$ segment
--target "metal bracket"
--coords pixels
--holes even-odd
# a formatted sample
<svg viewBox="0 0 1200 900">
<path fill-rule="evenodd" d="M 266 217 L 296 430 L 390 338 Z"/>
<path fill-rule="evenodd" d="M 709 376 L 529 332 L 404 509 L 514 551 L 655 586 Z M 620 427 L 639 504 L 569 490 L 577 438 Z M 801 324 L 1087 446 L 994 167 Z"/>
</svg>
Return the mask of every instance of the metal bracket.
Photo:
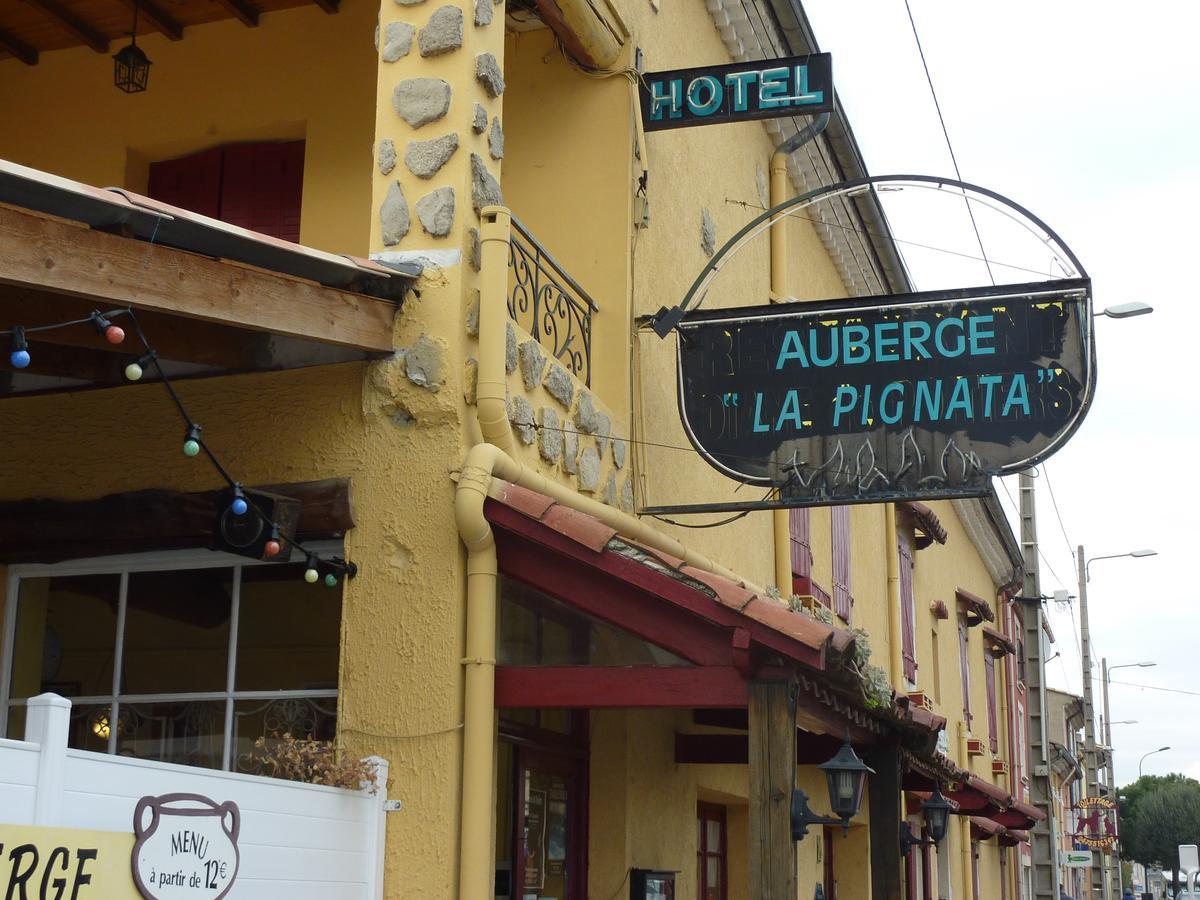
<svg viewBox="0 0 1200 900">
<path fill-rule="evenodd" d="M 391 800 L 385 800 L 383 804 L 383 808 L 385 812 L 396 812 L 402 810 L 402 800 L 396 799 Z"/>
</svg>

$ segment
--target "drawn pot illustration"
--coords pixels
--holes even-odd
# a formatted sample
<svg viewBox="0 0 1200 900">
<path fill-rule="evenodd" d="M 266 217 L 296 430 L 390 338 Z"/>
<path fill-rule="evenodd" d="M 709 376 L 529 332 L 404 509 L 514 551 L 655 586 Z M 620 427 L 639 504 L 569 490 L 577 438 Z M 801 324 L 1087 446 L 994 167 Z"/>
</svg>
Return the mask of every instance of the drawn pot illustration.
<svg viewBox="0 0 1200 900">
<path fill-rule="evenodd" d="M 139 892 L 148 900 L 180 900 L 185 897 L 200 900 L 220 900 L 229 892 L 237 875 L 240 859 L 237 843 L 240 826 L 240 811 L 233 801 L 218 803 L 202 795 L 186 793 L 173 793 L 159 796 L 143 797 L 136 806 L 134 816 L 135 843 L 132 854 L 133 877 Z"/>
</svg>

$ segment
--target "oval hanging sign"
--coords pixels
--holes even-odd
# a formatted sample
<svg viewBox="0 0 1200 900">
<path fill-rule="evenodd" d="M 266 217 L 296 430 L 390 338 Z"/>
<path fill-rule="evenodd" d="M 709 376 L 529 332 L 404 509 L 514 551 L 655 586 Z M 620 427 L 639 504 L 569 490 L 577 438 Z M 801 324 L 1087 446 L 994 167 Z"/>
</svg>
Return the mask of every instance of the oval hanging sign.
<svg viewBox="0 0 1200 900">
<path fill-rule="evenodd" d="M 1079 426 L 1091 402 L 1095 376 L 1090 280 L 1084 278 L 1028 284 L 692 312 L 678 324 L 678 389 L 682 422 L 691 442 L 714 467 L 738 481 L 777 488 L 774 498 L 756 507 L 978 496 L 987 492 L 989 477 L 1025 469 L 1055 452 Z"/>
</svg>

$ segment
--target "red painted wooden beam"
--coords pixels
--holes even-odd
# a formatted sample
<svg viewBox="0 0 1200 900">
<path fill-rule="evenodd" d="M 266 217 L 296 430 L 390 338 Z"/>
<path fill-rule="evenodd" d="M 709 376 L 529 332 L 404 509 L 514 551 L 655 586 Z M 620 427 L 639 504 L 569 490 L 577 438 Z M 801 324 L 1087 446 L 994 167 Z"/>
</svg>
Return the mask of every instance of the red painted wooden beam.
<svg viewBox="0 0 1200 900">
<path fill-rule="evenodd" d="M 495 680 L 495 705 L 499 708 L 532 707 L 603 708 L 691 708 L 701 705 L 712 707 L 746 707 L 749 683 L 735 668 L 726 666 L 694 667 L 497 666 Z"/>
</svg>

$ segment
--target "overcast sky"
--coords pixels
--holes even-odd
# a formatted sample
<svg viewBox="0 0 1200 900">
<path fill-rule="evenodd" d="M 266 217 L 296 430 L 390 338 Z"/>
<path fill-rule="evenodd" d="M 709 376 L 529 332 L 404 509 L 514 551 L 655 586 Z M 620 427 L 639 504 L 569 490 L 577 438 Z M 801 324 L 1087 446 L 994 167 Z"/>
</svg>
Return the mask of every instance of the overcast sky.
<svg viewBox="0 0 1200 900">
<path fill-rule="evenodd" d="M 1200 560 L 1200 473 L 1195 473 L 1197 393 L 1192 383 L 1200 349 L 1190 338 L 1200 324 L 1195 262 L 1200 255 L 1195 215 L 1200 196 L 1200 68 L 1192 45 L 1200 28 L 1200 4 L 1155 0 L 1127 5 L 1061 0 L 1010 0 L 986 3 L 957 0 L 910 0 L 963 179 L 996 190 L 1035 212 L 1069 244 L 1092 277 L 1097 308 L 1138 299 L 1156 307 L 1148 318 L 1097 321 L 1098 389 L 1090 414 L 1070 444 L 1049 460 L 1037 487 L 1043 594 L 1062 587 L 1077 595 L 1073 546 L 1083 543 L 1088 558 L 1143 548 L 1158 550 L 1158 558 L 1105 560 L 1093 564 L 1089 595 L 1097 713 L 1100 707 L 1099 658 L 1111 665 L 1155 660 L 1157 667 L 1113 672 L 1110 698 L 1114 722 L 1135 718 L 1139 724 L 1113 726 L 1118 785 L 1136 779 L 1141 755 L 1168 744 L 1172 749 L 1145 760 L 1145 773 L 1183 772 L 1200 779 L 1200 717 L 1188 714 L 1200 704 L 1199 587 L 1188 566 Z M 822 49 L 833 54 L 835 81 L 871 174 L 916 173 L 954 175 L 902 0 L 803 0 Z M 897 237 L 979 255 L 959 202 L 910 215 L 889 211 Z M 919 289 L 987 283 L 983 265 L 907 246 L 906 255 Z M 1081 690 L 1077 603 L 1051 615 L 1059 655 L 1047 665 L 1050 686 Z M 1032 246 L 1020 249 L 986 223 L 981 229 L 989 257 L 1045 270 L 1050 254 Z M 1061 512 L 1061 527 L 1050 499 L 1051 484 Z M 1196 694 L 1126 686 L 1118 681 Z"/>
</svg>

